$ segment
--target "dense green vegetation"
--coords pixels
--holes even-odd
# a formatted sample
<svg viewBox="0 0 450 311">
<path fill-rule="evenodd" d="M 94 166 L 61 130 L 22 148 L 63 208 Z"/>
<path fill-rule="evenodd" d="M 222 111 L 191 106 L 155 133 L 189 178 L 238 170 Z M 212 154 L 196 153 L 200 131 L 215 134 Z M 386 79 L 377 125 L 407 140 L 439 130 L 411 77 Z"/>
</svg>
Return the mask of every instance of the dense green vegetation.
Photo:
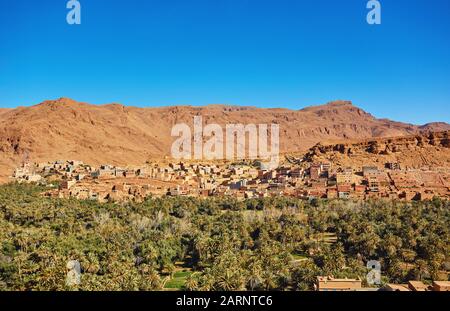
<svg viewBox="0 0 450 311">
<path fill-rule="evenodd" d="M 436 199 L 430 202 L 410 203 L 379 201 L 366 202 L 334 201 L 318 201 L 308 202 L 287 198 L 272 198 L 240 202 L 229 198 L 204 200 L 189 198 L 175 198 L 149 199 L 143 203 L 101 204 L 96 202 L 45 198 L 40 196 L 41 188 L 31 185 L 8 184 L 0 187 L 0 290 L 153 290 L 180 288 L 192 290 L 311 290 L 317 275 L 332 275 L 336 277 L 359 277 L 364 280 L 367 270 L 364 263 L 372 259 L 381 260 L 384 282 L 401 282 L 413 279 L 429 280 L 442 278 L 449 258 L 450 220 L 449 203 Z M 81 284 L 75 288 L 66 287 L 66 265 L 69 260 L 79 260 L 82 271 Z"/>
</svg>

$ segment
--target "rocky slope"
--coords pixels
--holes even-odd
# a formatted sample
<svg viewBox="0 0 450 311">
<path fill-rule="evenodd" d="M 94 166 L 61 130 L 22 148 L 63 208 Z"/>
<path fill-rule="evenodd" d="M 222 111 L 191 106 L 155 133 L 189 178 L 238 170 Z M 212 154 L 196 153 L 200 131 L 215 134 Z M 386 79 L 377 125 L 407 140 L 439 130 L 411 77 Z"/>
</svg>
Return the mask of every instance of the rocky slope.
<svg viewBox="0 0 450 311">
<path fill-rule="evenodd" d="M 425 166 L 450 168 L 450 131 L 442 131 L 440 132 L 430 132 L 426 134 L 420 134 L 398 137 L 367 139 L 358 141 L 344 142 L 332 144 L 325 144 L 319 143 L 310 149 L 305 155 L 304 160 L 311 162 L 326 160 L 340 166 L 354 165 L 359 166 L 371 164 L 381 166 L 388 162 L 400 162 L 404 168 L 420 168 Z"/>
</svg>

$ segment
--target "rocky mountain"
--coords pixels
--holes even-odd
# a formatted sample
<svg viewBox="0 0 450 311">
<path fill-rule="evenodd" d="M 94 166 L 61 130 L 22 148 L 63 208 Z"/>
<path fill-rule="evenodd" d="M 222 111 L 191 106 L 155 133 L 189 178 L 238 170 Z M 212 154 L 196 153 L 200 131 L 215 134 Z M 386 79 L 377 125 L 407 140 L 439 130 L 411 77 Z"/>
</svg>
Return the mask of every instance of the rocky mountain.
<svg viewBox="0 0 450 311">
<path fill-rule="evenodd" d="M 140 164 L 149 159 L 161 158 L 170 155 L 171 146 L 175 138 L 171 136 L 171 129 L 175 124 L 185 123 L 193 127 L 193 117 L 202 115 L 204 124 L 216 123 L 222 125 L 233 123 L 252 124 L 280 124 L 280 152 L 294 152 L 305 151 L 319 142 L 329 143 L 334 141 L 380 137 L 402 136 L 432 131 L 441 131 L 450 130 L 450 125 L 446 123 L 436 123 L 420 126 L 376 118 L 347 101 L 337 101 L 320 106 L 310 107 L 300 110 L 293 110 L 277 108 L 271 109 L 218 105 L 200 107 L 180 106 L 157 108 L 141 108 L 124 106 L 119 104 L 93 105 L 64 98 L 56 100 L 50 100 L 34 106 L 0 110 L 0 176 L 8 176 L 13 168 L 22 162 L 24 158 L 37 162 L 61 159 L 78 159 L 92 164 L 107 163 L 122 165 Z"/>
<path fill-rule="evenodd" d="M 314 146 L 304 155 L 303 160 L 309 162 L 330 161 L 338 166 L 356 166 L 371 165 L 382 166 L 389 162 L 400 163 L 402 167 L 407 168 L 439 167 L 450 168 L 450 131 L 443 131 L 439 132 L 431 132 L 406 136 L 382 138 L 375 138 L 353 141 L 349 141 L 331 144 L 325 144 L 319 143 Z"/>
</svg>

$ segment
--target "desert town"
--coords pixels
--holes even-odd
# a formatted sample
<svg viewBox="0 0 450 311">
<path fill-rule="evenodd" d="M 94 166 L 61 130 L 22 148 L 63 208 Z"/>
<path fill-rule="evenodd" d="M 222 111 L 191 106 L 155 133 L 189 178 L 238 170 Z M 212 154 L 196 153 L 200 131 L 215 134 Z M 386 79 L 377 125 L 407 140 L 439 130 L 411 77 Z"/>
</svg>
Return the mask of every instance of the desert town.
<svg viewBox="0 0 450 311">
<path fill-rule="evenodd" d="M 330 163 L 303 163 L 299 165 L 286 163 L 275 169 L 271 169 L 256 161 L 251 162 L 212 164 L 197 164 L 179 162 L 167 163 L 148 163 L 140 167 L 129 167 L 125 168 L 105 164 L 97 167 L 88 165 L 80 161 L 71 160 L 45 163 L 25 163 L 15 170 L 12 177 L 16 182 L 36 182 L 46 184 L 49 189 L 44 194 L 49 197 L 88 199 L 104 202 L 143 201 L 146 197 L 177 196 L 205 197 L 218 196 L 230 196 L 239 200 L 275 196 L 287 196 L 305 199 L 348 199 L 363 200 L 374 198 L 396 199 L 410 201 L 430 200 L 436 197 L 446 199 L 450 198 L 450 172 L 449 168 L 425 167 L 419 169 L 403 168 L 400 163 L 385 163 L 384 167 L 369 166 L 357 167 L 335 167 Z"/>
</svg>

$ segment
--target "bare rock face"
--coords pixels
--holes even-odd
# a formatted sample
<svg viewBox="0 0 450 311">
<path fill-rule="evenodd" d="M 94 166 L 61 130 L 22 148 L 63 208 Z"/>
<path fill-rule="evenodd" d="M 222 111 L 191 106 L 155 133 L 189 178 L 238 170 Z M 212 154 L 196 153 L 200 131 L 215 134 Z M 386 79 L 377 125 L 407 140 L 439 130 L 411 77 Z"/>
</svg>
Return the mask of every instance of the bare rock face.
<svg viewBox="0 0 450 311">
<path fill-rule="evenodd" d="M 334 159 L 339 158 L 341 162 L 351 165 L 355 162 L 362 163 L 379 163 L 381 160 L 401 162 L 406 162 L 412 167 L 419 167 L 425 165 L 432 165 L 446 167 L 450 166 L 450 145 L 449 140 L 450 130 L 406 136 L 355 141 L 346 143 L 341 143 L 324 145 L 319 143 L 311 148 L 304 156 L 304 161 L 316 161 L 319 159 Z"/>
<path fill-rule="evenodd" d="M 306 151 L 321 141 L 325 144 L 315 147 L 313 153 L 322 154 L 331 151 L 337 151 L 343 154 L 356 154 L 362 150 L 357 146 L 349 146 L 348 142 L 357 140 L 399 136 L 420 135 L 422 144 L 449 147 L 448 135 L 442 138 L 440 133 L 422 137 L 421 133 L 440 130 L 450 130 L 450 125 L 445 123 L 436 123 L 418 126 L 382 119 L 378 119 L 347 101 L 339 101 L 300 110 L 292 110 L 279 108 L 265 109 L 219 105 L 213 105 L 201 107 L 181 106 L 158 108 L 145 108 L 129 107 L 118 104 L 94 105 L 79 102 L 66 98 L 50 100 L 34 106 L 0 110 L 0 177 L 9 175 L 12 169 L 22 161 L 25 156 L 35 162 L 48 161 L 58 159 L 75 159 L 94 164 L 107 163 L 119 165 L 141 164 L 150 159 L 170 156 L 171 145 L 175 138 L 171 136 L 171 129 L 175 124 L 185 123 L 193 127 L 193 116 L 202 116 L 204 125 L 214 123 L 224 126 L 231 123 L 252 124 L 280 124 L 280 149 L 281 153 Z M 381 143 L 377 141 L 374 145 L 365 145 L 374 155 L 388 150 L 393 153 L 400 152 L 406 148 L 406 144 L 401 142 L 385 142 Z M 419 145 L 413 138 L 407 143 L 414 146 Z M 337 141 L 346 142 L 338 145 L 326 145 Z"/>
</svg>

